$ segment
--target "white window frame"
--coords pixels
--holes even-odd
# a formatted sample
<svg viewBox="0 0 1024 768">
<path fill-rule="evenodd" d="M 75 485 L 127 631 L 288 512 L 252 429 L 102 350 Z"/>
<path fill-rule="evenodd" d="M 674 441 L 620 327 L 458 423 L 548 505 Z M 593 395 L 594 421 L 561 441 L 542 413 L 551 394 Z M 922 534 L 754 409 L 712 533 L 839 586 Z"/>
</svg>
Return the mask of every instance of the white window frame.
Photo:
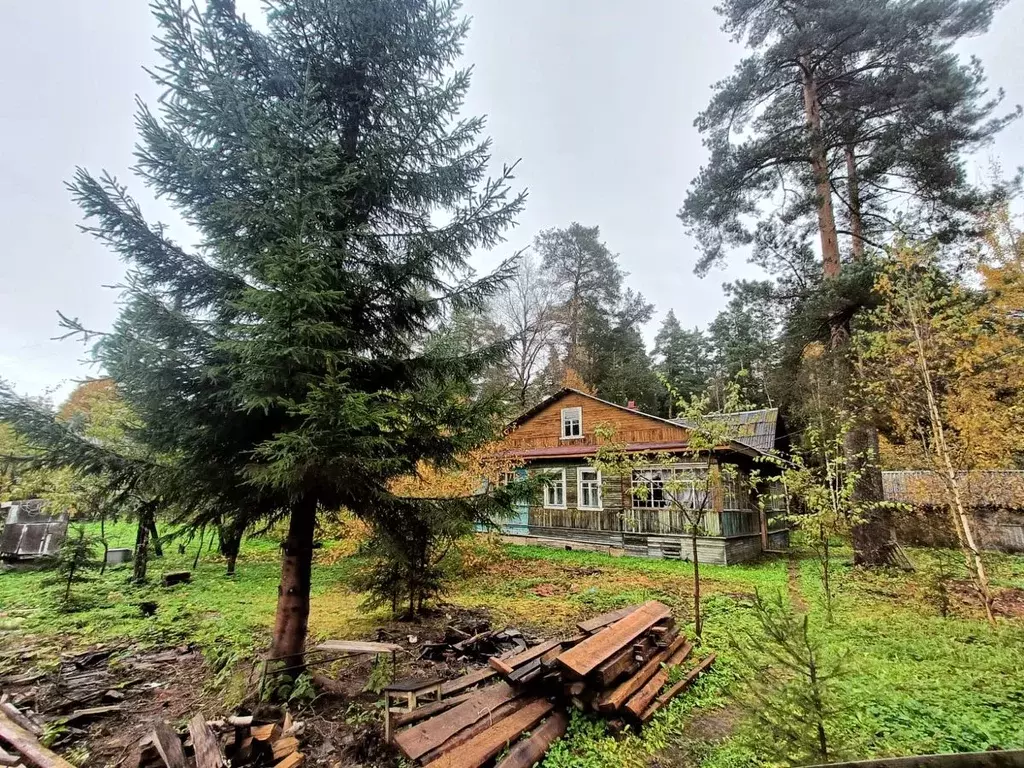
<svg viewBox="0 0 1024 768">
<path fill-rule="evenodd" d="M 562 491 L 562 503 L 558 504 L 551 501 L 551 497 L 553 490 L 553 485 L 549 482 L 544 485 L 543 494 L 544 508 L 549 509 L 567 509 L 567 487 L 566 468 L 549 470 L 548 474 L 556 474 L 560 473 L 561 476 L 560 483 Z"/>
<path fill-rule="evenodd" d="M 638 483 L 637 474 L 641 474 L 648 472 L 664 472 L 672 474 L 707 472 L 707 467 L 703 464 L 673 464 L 671 465 L 657 465 L 638 467 L 631 474 L 631 488 L 635 488 L 641 485 L 646 485 L 647 481 L 642 480 Z M 653 503 L 653 493 L 649 493 L 646 498 L 631 490 L 630 504 L 632 508 L 653 510 L 668 509 L 674 507 L 670 492 L 663 491 L 664 502 L 658 506 Z M 689 496 L 689 505 L 679 505 L 686 509 L 696 509 L 696 491 L 695 484 L 691 484 L 689 494 L 685 489 L 682 493 Z"/>
<path fill-rule="evenodd" d="M 580 467 L 577 471 L 577 508 L 581 510 L 594 510 L 598 511 L 603 510 L 602 475 L 600 470 L 590 467 Z M 583 476 L 584 472 L 592 472 L 596 474 L 596 484 L 597 502 L 596 506 L 585 506 L 583 503 L 584 496 L 583 489 Z"/>
<path fill-rule="evenodd" d="M 582 407 L 577 406 L 568 408 L 561 409 L 560 436 L 560 440 L 576 440 L 584 438 L 582 412 Z M 578 426 L 579 434 L 566 434 L 566 427 L 568 423 L 572 423 L 574 421 L 578 422 Z M 571 418 L 574 414 L 575 418 Z"/>
</svg>

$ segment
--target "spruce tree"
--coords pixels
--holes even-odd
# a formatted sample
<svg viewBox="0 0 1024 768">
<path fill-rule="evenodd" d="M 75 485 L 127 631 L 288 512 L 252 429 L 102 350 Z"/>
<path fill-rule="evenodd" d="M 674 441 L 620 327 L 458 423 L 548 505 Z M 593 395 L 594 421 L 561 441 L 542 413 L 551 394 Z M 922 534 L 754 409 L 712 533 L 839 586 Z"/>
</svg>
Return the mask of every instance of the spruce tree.
<svg viewBox="0 0 1024 768">
<path fill-rule="evenodd" d="M 678 396 L 689 400 L 706 390 L 712 375 L 711 347 L 707 338 L 700 329 L 684 330 L 672 310 L 669 310 L 656 335 L 653 354 L 654 368 L 668 386 L 659 396 L 659 412 L 671 418 L 675 416 L 675 401 Z"/>
<path fill-rule="evenodd" d="M 162 225 L 150 223 L 120 181 L 79 170 L 71 187 L 92 232 L 129 263 L 120 317 L 95 352 L 143 423 L 140 438 L 205 479 L 216 473 L 243 497 L 256 487 L 263 499 L 256 513 L 288 520 L 271 656 L 292 670 L 302 667 L 317 513 L 342 507 L 396 526 L 414 505 L 392 497 L 387 484 L 424 461 L 444 465 L 484 438 L 493 403 L 464 396 L 465 387 L 494 356 L 493 348 L 461 356 L 424 343 L 456 310 L 479 307 L 508 274 L 509 263 L 482 279 L 472 278 L 466 261 L 473 250 L 498 244 L 525 200 L 509 191 L 510 168 L 489 179 L 490 141 L 480 139 L 483 119 L 459 116 L 469 82 L 469 70 L 455 68 L 468 27 L 452 0 L 267 0 L 265 28 L 248 23 L 229 0 L 212 0 L 202 12 L 177 0 L 156 0 L 157 49 L 163 63 L 152 73 L 165 92 L 156 111 L 139 103 L 136 176 L 171 204 L 197 234 L 193 248 L 171 241 Z"/>
</svg>

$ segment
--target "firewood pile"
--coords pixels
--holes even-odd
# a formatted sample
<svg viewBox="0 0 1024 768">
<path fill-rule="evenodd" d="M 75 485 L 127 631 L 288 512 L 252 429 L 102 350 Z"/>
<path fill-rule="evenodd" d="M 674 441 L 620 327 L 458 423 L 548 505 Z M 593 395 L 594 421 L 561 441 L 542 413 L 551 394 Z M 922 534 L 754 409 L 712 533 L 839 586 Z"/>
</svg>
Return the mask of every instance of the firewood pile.
<svg viewBox="0 0 1024 768">
<path fill-rule="evenodd" d="M 142 742 L 138 768 L 225 768 L 229 765 L 233 768 L 272 766 L 276 768 L 296 768 L 304 764 L 305 757 L 300 750 L 300 738 L 304 731 L 304 722 L 293 720 L 287 712 L 281 721 L 269 722 L 258 722 L 251 716 L 237 716 L 209 722 L 199 713 L 189 721 L 186 732 L 180 734 L 165 723 L 159 724 Z"/>
<path fill-rule="evenodd" d="M 573 707 L 608 717 L 612 730 L 642 726 L 673 698 L 688 688 L 714 662 L 713 654 L 692 666 L 678 682 L 668 686 L 671 668 L 685 664 L 694 647 L 679 632 L 669 609 L 657 600 L 607 613 L 576 625 L 581 633 L 569 639 L 555 639 L 490 658 L 488 668 L 444 683 L 440 699 L 406 712 L 387 711 L 396 746 L 409 761 L 432 768 L 480 768 L 511 746 L 496 768 L 528 768 L 543 758 L 553 742 L 563 735 L 569 723 L 568 711 Z"/>
</svg>

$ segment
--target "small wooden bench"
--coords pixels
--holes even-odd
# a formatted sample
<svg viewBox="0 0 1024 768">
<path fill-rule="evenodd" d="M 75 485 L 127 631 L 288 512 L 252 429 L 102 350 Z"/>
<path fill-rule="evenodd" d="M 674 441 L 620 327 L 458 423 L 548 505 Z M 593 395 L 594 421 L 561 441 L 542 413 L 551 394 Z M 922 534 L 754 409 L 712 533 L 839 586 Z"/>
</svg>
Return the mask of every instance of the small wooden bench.
<svg viewBox="0 0 1024 768">
<path fill-rule="evenodd" d="M 408 678 L 394 681 L 383 689 L 384 697 L 384 719 L 385 741 L 390 743 L 392 727 L 392 713 L 411 713 L 417 708 L 420 697 L 432 696 L 434 701 L 438 702 L 442 701 L 442 678 Z M 392 700 L 404 701 L 404 707 L 392 707 Z"/>
</svg>

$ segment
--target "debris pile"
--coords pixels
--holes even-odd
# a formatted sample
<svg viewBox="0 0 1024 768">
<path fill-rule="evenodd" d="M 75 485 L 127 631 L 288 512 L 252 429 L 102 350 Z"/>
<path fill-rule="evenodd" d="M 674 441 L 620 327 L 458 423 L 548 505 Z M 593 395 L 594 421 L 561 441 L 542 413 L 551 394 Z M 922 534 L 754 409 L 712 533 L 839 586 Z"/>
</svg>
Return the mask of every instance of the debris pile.
<svg viewBox="0 0 1024 768">
<path fill-rule="evenodd" d="M 529 647 L 529 639 L 517 628 L 507 628 L 500 630 L 493 630 L 487 621 L 478 621 L 464 624 L 460 626 L 452 624 L 445 627 L 445 635 L 441 641 L 424 643 L 419 658 L 440 661 L 475 661 L 485 663 L 490 657 L 511 651 L 521 651 Z"/>
<path fill-rule="evenodd" d="M 612 730 L 641 726 L 672 699 L 690 686 L 714 661 L 713 653 L 695 665 L 679 681 L 667 687 L 671 669 L 684 663 L 694 648 L 679 632 L 668 608 L 656 600 L 605 614 L 577 625 L 581 634 L 566 640 L 552 640 L 489 658 L 489 667 L 442 684 L 439 699 L 405 712 L 386 707 L 387 733 L 394 733 L 394 743 L 409 761 L 432 768 L 478 768 L 512 745 L 496 768 L 528 768 L 541 759 L 554 741 L 564 734 L 569 721 L 568 710 L 573 707 L 608 716 Z"/>
</svg>

